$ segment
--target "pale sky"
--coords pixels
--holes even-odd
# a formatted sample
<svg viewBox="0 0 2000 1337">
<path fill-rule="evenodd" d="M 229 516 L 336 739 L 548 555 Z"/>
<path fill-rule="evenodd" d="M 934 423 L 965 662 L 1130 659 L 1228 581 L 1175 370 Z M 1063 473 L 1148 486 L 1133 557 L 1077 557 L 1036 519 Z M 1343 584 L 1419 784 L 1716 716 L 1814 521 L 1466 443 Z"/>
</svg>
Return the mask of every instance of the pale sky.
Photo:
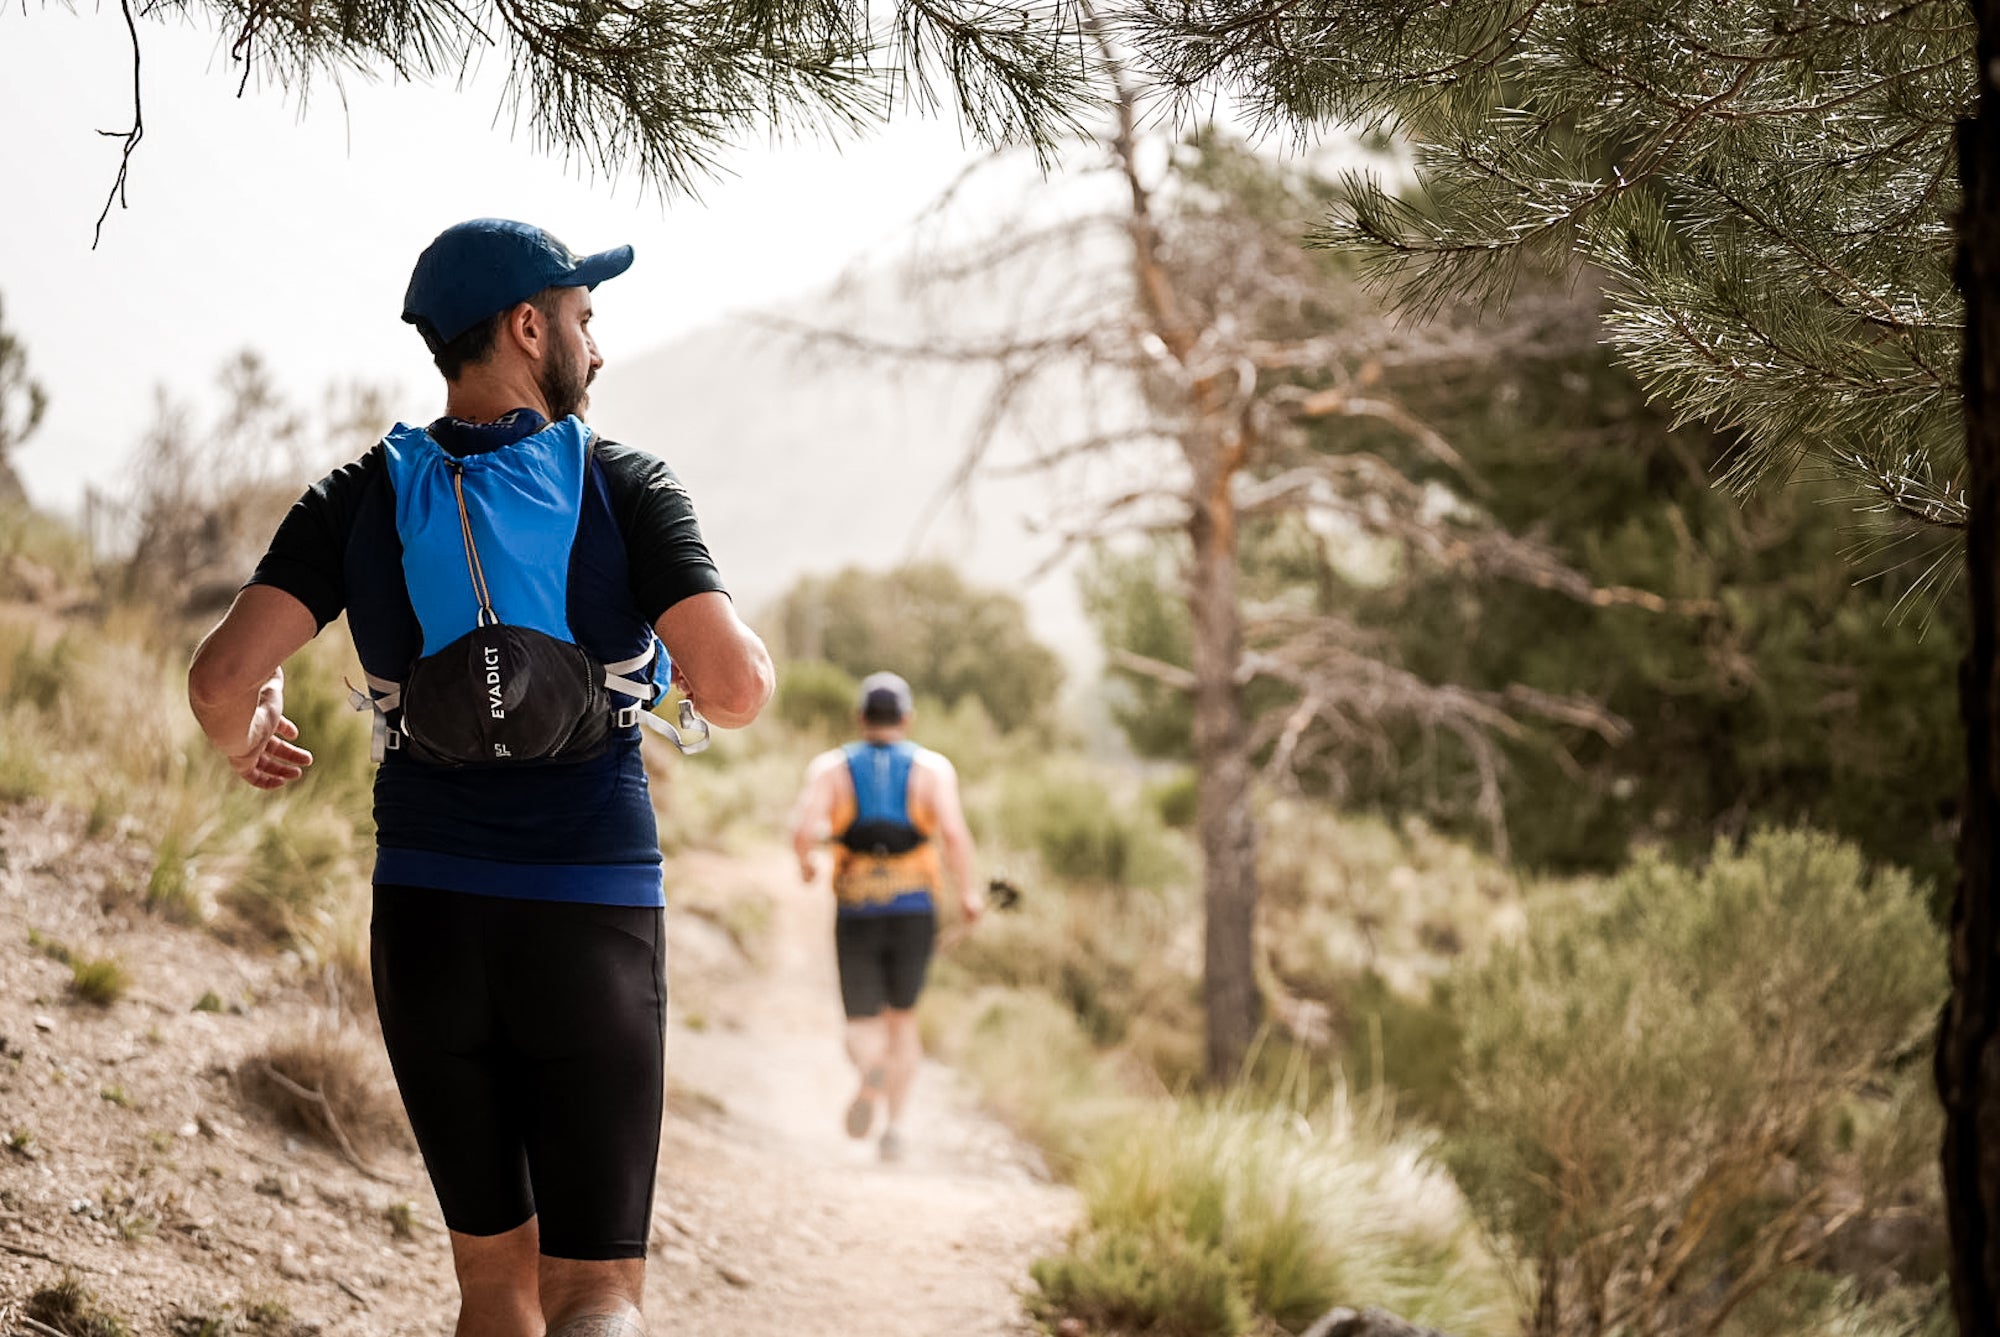
<svg viewBox="0 0 2000 1337">
<path fill-rule="evenodd" d="M 459 91 L 349 81 L 345 96 L 322 86 L 304 112 L 273 88 L 238 96 L 225 44 L 206 29 L 143 23 L 146 134 L 131 167 L 128 210 L 112 210 L 100 249 L 91 251 L 93 223 L 116 173 L 119 140 L 96 133 L 130 124 L 130 47 L 116 7 L 77 12 L 34 0 L 0 10 L 0 294 L 7 326 L 26 340 L 32 370 L 52 396 L 48 418 L 15 461 L 38 503 L 67 509 L 88 482 L 110 483 L 151 419 L 156 384 L 185 398 L 205 396 L 223 359 L 246 345 L 264 353 L 285 389 L 312 403 L 328 381 L 357 377 L 399 389 L 396 411 L 414 419 L 434 413 L 440 394 L 419 337 L 397 317 L 415 255 L 442 228 L 467 217 L 498 214 L 540 222 L 580 252 L 633 243 L 635 267 L 599 291 L 594 332 L 611 363 L 724 315 L 806 292 L 832 279 L 853 256 L 888 240 L 976 156 L 953 123 L 907 118 L 855 143 L 752 146 L 727 157 L 734 174 L 705 187 L 700 201 L 642 196 L 635 181 L 591 183 L 511 136 L 498 115 L 500 78 L 490 70 Z"/>
</svg>

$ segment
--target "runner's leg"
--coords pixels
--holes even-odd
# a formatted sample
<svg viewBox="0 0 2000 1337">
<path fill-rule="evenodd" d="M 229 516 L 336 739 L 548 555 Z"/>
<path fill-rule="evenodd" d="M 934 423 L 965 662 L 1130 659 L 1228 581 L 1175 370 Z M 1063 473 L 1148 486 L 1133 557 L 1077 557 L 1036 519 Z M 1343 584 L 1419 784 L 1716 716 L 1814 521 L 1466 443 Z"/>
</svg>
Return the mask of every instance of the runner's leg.
<svg viewBox="0 0 2000 1337">
<path fill-rule="evenodd" d="M 402 1098 L 449 1229 L 462 1297 L 458 1332 L 464 1337 L 539 1337 L 541 1327 L 535 1277 L 539 1232 L 510 1078 L 512 1065 L 497 1036 L 489 1001 L 488 952 L 497 904 L 488 898 L 426 888 L 378 885 L 371 928 L 371 966 L 382 1033 Z"/>
<path fill-rule="evenodd" d="M 542 1311 L 546 1314 L 548 1337 L 645 1337 L 646 1331 L 640 1313 L 643 1301 L 644 1261 L 639 1259 L 587 1261 L 543 1257 L 540 1262 L 539 1285 Z"/>
<path fill-rule="evenodd" d="M 666 992 L 662 911 L 656 908 L 516 901 L 515 923 L 505 936 L 495 973 L 509 983 L 499 1009 L 508 1041 L 519 1058 L 516 1086 L 540 1228 L 539 1301 L 551 1333 L 644 1334 L 640 1311 L 662 1116 Z"/>
<path fill-rule="evenodd" d="M 886 1041 L 886 1089 L 889 1125 L 894 1128 L 899 1122 L 922 1059 L 921 1039 L 914 1011 L 901 1009 L 886 1010 L 883 1017 Z"/>
<path fill-rule="evenodd" d="M 935 939 L 935 916 L 929 913 L 891 916 L 884 921 L 888 934 L 885 949 L 885 991 L 887 1007 L 884 1013 L 886 1084 L 890 1128 L 896 1128 L 922 1060 L 921 1040 L 914 1009 L 925 982 Z"/>
<path fill-rule="evenodd" d="M 865 1137 L 873 1126 L 875 1105 L 882 1100 L 886 1078 L 887 1036 L 881 1017 L 887 994 L 886 962 L 882 944 L 883 920 L 872 916 L 843 916 L 835 922 L 836 957 L 843 1007 L 847 1019 L 845 1031 L 846 1051 L 860 1082 L 846 1113 L 846 1127 L 850 1137 Z"/>
<path fill-rule="evenodd" d="M 450 1235 L 454 1265 L 461 1296 L 461 1306 L 455 1331 L 456 1337 L 542 1337 L 544 1322 L 536 1284 L 538 1233 L 534 1219 L 500 1235 L 475 1236 L 453 1231 Z"/>
</svg>

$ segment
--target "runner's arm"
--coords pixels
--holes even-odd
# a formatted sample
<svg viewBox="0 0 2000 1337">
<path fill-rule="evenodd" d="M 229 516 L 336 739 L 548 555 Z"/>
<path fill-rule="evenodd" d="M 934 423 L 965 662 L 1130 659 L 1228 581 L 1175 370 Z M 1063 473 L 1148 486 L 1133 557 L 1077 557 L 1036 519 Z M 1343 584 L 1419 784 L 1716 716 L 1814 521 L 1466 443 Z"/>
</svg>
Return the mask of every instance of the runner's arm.
<svg viewBox="0 0 2000 1337">
<path fill-rule="evenodd" d="M 251 585 L 240 591 L 227 614 L 202 641 L 189 668 L 189 702 L 210 743 L 227 758 L 236 775 L 255 787 L 274 790 L 298 778 L 312 761 L 311 753 L 291 741 L 299 737 L 297 728 L 284 714 L 282 663 L 315 635 L 319 625 L 312 611 L 296 597 L 269 585 Z"/>
<path fill-rule="evenodd" d="M 930 763 L 927 769 L 932 779 L 933 799 L 932 805 L 947 872 L 957 887 L 960 907 L 967 923 L 976 923 L 984 911 L 984 894 L 974 875 L 974 842 L 963 813 L 955 768 L 941 754 L 929 753 L 926 758 Z"/>
<path fill-rule="evenodd" d="M 815 880 L 817 873 L 816 851 L 819 844 L 828 838 L 835 796 L 833 778 L 834 766 L 841 756 L 837 751 L 822 754 L 809 765 L 806 778 L 792 815 L 792 844 L 799 863 L 802 881 L 809 883 Z"/>
<path fill-rule="evenodd" d="M 751 724 L 771 696 L 775 679 L 771 658 L 762 640 L 737 616 L 728 595 L 711 590 L 684 598 L 661 614 L 654 627 L 673 660 L 677 678 L 698 709 L 714 724 L 733 729 Z"/>
</svg>

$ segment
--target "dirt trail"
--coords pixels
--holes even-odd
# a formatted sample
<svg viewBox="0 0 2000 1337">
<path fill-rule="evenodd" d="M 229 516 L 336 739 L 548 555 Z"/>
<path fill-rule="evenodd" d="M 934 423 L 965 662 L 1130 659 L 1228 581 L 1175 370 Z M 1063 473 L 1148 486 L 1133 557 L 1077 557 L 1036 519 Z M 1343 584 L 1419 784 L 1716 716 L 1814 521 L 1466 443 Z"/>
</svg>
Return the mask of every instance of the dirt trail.
<svg viewBox="0 0 2000 1337">
<path fill-rule="evenodd" d="M 674 1029 L 668 1058 L 674 1086 L 711 1112 L 668 1122 L 648 1309 L 658 1330 L 678 1335 L 827 1333 L 833 1337 L 975 1337 L 1028 1332 L 1017 1297 L 1030 1259 L 1053 1248 L 1076 1211 L 1072 1195 L 1037 1178 L 1030 1157 L 1004 1129 L 979 1112 L 949 1069 L 927 1063 L 906 1118 L 911 1154 L 896 1166 L 881 1165 L 870 1142 L 849 1140 L 840 1124 L 854 1081 L 840 1048 L 840 1018 L 831 955 L 831 902 L 823 888 L 801 887 L 789 856 L 773 850 L 748 860 L 688 860 L 679 871 L 710 905 L 735 894 L 769 897 L 773 913 L 761 970 L 745 974 L 705 963 L 726 955 L 703 920 L 684 915 L 673 920 L 678 1019 L 704 1019 L 701 1030 Z"/>
<path fill-rule="evenodd" d="M 21 1301 L 71 1268 L 137 1334 L 189 1331 L 187 1315 L 214 1316 L 273 1300 L 292 1314 L 291 1334 L 445 1334 L 454 1311 L 446 1236 L 414 1151 L 378 1148 L 365 1173 L 317 1143 L 289 1135 L 244 1102 L 232 1077 L 246 1059 L 327 1020 L 296 961 L 228 947 L 206 932 L 164 924 L 139 907 L 151 852 L 130 841 L 85 839 L 81 815 L 34 805 L 0 809 L 0 1153 L 0 1334 L 13 1334 Z M 1017 1297 L 1029 1259 L 1054 1247 L 1075 1212 L 1072 1196 L 1039 1180 L 1030 1154 L 976 1108 L 948 1071 L 932 1066 L 919 1081 L 908 1162 L 886 1167 L 839 1128 L 851 1084 L 841 1055 L 826 895 L 800 886 L 781 851 L 746 859 L 690 858 L 670 870 L 670 941 L 676 1006 L 647 1310 L 654 1334 L 709 1337 L 807 1332 L 834 1337 L 970 1337 L 1027 1332 Z M 68 968 L 28 942 L 30 928 L 88 955 L 116 955 L 133 974 L 131 993 L 104 1010 L 67 999 Z M 715 923 L 733 902 L 762 896 L 774 908 L 751 963 Z M 208 991 L 223 1000 L 222 1012 L 189 1010 Z"/>
</svg>

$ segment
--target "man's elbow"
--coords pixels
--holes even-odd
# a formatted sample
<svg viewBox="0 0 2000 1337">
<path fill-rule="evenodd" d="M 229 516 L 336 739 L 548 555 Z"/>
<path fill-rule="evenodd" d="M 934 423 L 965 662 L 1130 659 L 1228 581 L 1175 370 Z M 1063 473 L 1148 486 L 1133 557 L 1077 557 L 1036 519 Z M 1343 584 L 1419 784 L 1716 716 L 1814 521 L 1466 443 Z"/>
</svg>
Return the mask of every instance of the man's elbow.
<svg viewBox="0 0 2000 1337">
<path fill-rule="evenodd" d="M 212 641 L 205 641 L 197 650 L 190 665 L 188 675 L 188 698 L 191 706 L 198 710 L 223 705 L 246 690 L 243 670 L 229 661 L 228 657 L 216 650 Z"/>
<path fill-rule="evenodd" d="M 697 704 L 712 723 L 727 728 L 740 728 L 752 723 L 770 699 L 775 689 L 775 673 L 767 653 L 760 653 L 748 656 L 735 670 L 700 694 Z"/>
</svg>

